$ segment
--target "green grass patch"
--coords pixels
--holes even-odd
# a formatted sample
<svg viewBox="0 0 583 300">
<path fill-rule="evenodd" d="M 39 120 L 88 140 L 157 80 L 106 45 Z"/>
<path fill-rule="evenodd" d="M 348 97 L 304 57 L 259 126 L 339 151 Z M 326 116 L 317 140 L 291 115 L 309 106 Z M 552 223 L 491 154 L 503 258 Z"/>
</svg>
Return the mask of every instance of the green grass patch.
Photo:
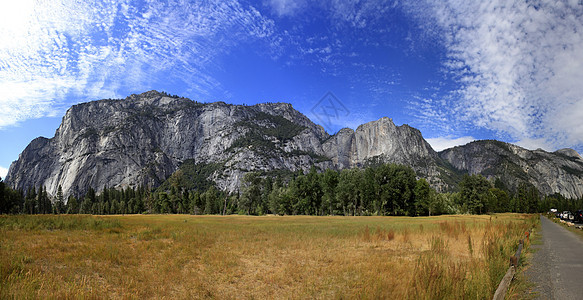
<svg viewBox="0 0 583 300">
<path fill-rule="evenodd" d="M 119 220 L 86 215 L 19 215 L 15 216 L 0 216 L 0 229 L 5 230 L 92 230 L 117 229 L 121 228 L 121 224 Z"/>
</svg>

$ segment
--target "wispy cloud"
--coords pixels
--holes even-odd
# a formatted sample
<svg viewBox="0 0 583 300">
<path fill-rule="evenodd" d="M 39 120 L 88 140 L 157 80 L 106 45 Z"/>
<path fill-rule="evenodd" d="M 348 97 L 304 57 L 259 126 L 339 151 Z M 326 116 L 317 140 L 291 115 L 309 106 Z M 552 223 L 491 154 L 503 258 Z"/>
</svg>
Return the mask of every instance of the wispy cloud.
<svg viewBox="0 0 583 300">
<path fill-rule="evenodd" d="M 272 11 L 280 17 L 285 16 L 293 16 L 300 11 L 305 8 L 306 2 L 305 0 L 268 0 L 264 3 L 270 7 Z"/>
<path fill-rule="evenodd" d="M 153 1 L 137 7 L 133 1 L 43 1 L 24 0 L 3 2 L 0 5 L 0 86 L 4 96 L 0 99 L 0 128 L 14 124 L 22 120 L 54 114 L 67 96 L 73 95 L 80 101 L 100 98 L 117 97 L 120 90 L 144 90 L 150 88 L 161 73 L 169 74 L 164 80 L 180 82 L 189 87 L 191 95 L 205 97 L 221 92 L 220 84 L 213 76 L 213 70 L 220 68 L 215 64 L 216 57 L 228 52 L 241 43 L 256 41 L 274 45 L 274 23 L 250 5 L 242 5 L 236 1 L 208 1 L 202 2 L 180 1 L 170 3 Z"/>
<path fill-rule="evenodd" d="M 447 98 L 452 104 L 447 110 L 449 118 L 458 118 L 475 126 L 492 130 L 515 141 L 523 141 L 525 145 L 556 148 L 583 145 L 583 74 L 580 70 L 583 66 L 583 4 L 579 1 L 491 1 L 429 1 L 422 4 L 409 4 L 410 11 L 428 28 L 437 26 L 447 50 L 448 61 L 444 65 L 445 71 L 460 84 Z"/>
</svg>

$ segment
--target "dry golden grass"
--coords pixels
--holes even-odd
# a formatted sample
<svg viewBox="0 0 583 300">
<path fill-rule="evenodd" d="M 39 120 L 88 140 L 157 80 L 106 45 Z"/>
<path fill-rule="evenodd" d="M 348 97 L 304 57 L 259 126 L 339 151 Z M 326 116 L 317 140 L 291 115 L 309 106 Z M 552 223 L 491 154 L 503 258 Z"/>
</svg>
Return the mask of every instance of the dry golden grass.
<svg viewBox="0 0 583 300">
<path fill-rule="evenodd" d="M 258 217 L 236 216 L 144 215 L 118 216 L 0 216 L 0 298 L 221 298 L 282 298 L 289 299 L 372 298 L 425 299 L 462 298 L 479 299 L 491 297 L 508 265 L 508 258 L 516 248 L 518 241 L 536 219 L 528 215 L 505 214 L 493 216 L 447 216 L 415 218 L 401 217 L 342 217 L 276 216 Z"/>
</svg>

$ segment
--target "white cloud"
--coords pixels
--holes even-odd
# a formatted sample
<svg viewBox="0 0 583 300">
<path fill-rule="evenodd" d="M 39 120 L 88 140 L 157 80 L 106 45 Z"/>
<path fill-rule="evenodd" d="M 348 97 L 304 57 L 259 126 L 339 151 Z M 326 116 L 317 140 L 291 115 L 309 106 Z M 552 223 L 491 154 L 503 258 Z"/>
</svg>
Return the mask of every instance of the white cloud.
<svg viewBox="0 0 583 300">
<path fill-rule="evenodd" d="M 448 136 L 447 137 L 427 138 L 426 140 L 431 146 L 435 151 L 440 151 L 457 146 L 464 145 L 473 141 L 475 141 L 475 137 L 467 136 L 455 138 Z"/>
<path fill-rule="evenodd" d="M 15 124 L 23 120 L 55 114 L 67 96 L 73 96 L 80 101 L 117 97 L 120 90 L 148 90 L 161 73 L 166 80 L 179 82 L 190 88 L 190 95 L 204 97 L 221 93 L 220 83 L 213 77 L 213 70 L 218 68 L 215 63 L 216 57 L 228 52 L 240 43 L 259 41 L 270 45 L 274 30 L 274 23 L 251 6 L 239 4 L 236 0 L 226 1 L 221 0 L 202 2 L 178 1 L 170 4 L 155 1 L 138 8 L 129 0 L 112 2 L 63 0 L 59 1 L 43 1 L 24 0 L 0 2 L 0 87 L 4 95 L 0 99 L 0 128 Z"/>
<path fill-rule="evenodd" d="M 580 70 L 583 66 L 583 6 L 580 2 L 548 1 L 538 1 L 534 3 L 527 1 L 446 1 L 428 0 L 423 6 L 416 4 L 408 5 L 411 11 L 429 31 L 437 24 L 448 52 L 448 61 L 444 66 L 449 75 L 456 79 L 461 86 L 448 97 L 448 115 L 454 120 L 459 113 L 461 122 L 495 131 L 512 140 L 524 141 L 524 145 L 537 145 L 554 148 L 583 145 L 583 84 L 583 74 Z"/>
<path fill-rule="evenodd" d="M 302 9 L 303 9 L 307 2 L 303 0 L 270 0 L 266 2 L 271 8 L 273 12 L 280 16 L 293 16 Z"/>
<path fill-rule="evenodd" d="M 6 176 L 8 172 L 8 169 L 1 166 L 0 167 L 0 176 L 2 179 L 3 181 Z"/>
</svg>

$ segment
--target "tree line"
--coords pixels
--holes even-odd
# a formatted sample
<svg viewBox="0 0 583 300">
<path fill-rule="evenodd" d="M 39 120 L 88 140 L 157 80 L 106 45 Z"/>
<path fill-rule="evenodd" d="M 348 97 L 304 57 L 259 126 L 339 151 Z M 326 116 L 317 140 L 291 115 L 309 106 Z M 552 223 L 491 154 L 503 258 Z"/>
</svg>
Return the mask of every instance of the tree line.
<svg viewBox="0 0 583 300">
<path fill-rule="evenodd" d="M 288 215 L 334 215 L 357 216 L 369 215 L 420 216 L 447 214 L 479 214 L 503 212 L 520 212 L 527 213 L 544 212 L 552 208 L 572 211 L 583 208 L 583 199 L 567 199 L 558 194 L 543 197 L 533 185 L 523 184 L 512 191 L 498 178 L 492 182 L 481 175 L 465 175 L 457 187 L 457 192 L 437 193 L 424 178 L 417 178 L 415 173 L 410 167 L 393 164 L 380 165 L 336 171 L 329 169 L 319 173 L 314 166 L 306 173 L 299 171 L 292 173 L 273 175 L 251 172 L 245 175 L 239 192 L 229 194 L 219 190 L 212 184 L 194 185 L 183 180 L 171 180 L 154 190 L 143 187 L 118 189 L 106 188 L 98 193 L 90 187 L 84 195 L 76 197 L 72 195 L 64 199 L 60 185 L 55 196 L 51 198 L 44 187 L 31 187 L 25 191 L 11 189 L 0 179 L 0 214 L 122 214 L 160 213 L 177 214 L 234 214 L 257 215 L 271 214 Z"/>
</svg>

